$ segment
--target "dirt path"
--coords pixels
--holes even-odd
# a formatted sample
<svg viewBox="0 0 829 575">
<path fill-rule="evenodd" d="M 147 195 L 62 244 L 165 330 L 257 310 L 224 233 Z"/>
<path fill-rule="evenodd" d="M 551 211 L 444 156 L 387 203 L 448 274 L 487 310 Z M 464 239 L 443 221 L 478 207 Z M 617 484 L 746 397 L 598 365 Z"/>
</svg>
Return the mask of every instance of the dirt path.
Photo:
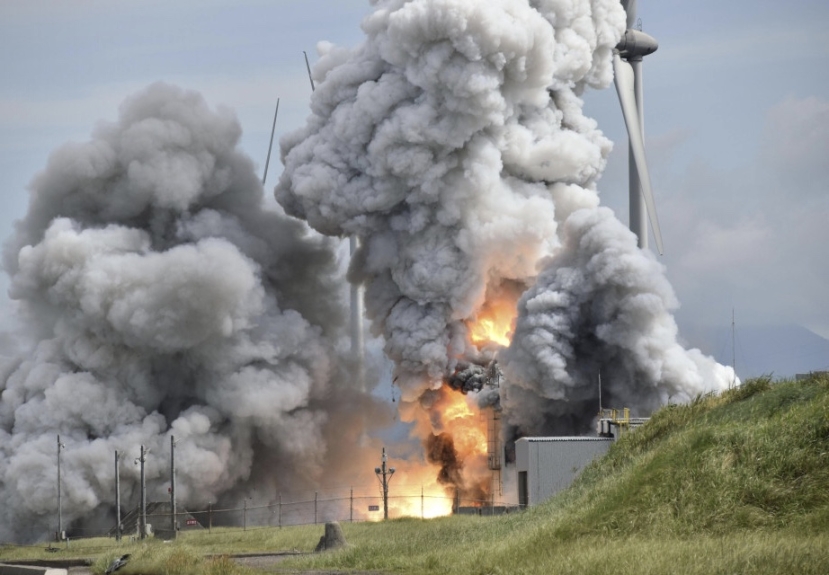
<svg viewBox="0 0 829 575">
<path fill-rule="evenodd" d="M 289 571 L 278 568 L 279 564 L 286 559 L 299 556 L 308 555 L 310 553 L 292 552 L 283 553 L 235 555 L 231 557 L 237 564 L 267 573 L 284 573 L 294 575 L 342 575 L 346 573 L 350 575 L 385 575 L 380 572 L 342 571 L 325 570 L 321 571 Z M 59 561 L 47 562 L 52 566 L 59 566 L 67 569 L 69 575 L 92 575 L 91 567 L 87 565 L 59 565 Z M 29 564 L 42 562 L 34 562 L 20 562 Z"/>
<path fill-rule="evenodd" d="M 278 554 L 251 555 L 239 556 L 234 556 L 233 559 L 237 564 L 268 573 L 289 573 L 292 575 L 340 575 L 347 573 L 350 575 L 384 575 L 380 572 L 342 571 L 322 570 L 324 571 L 287 571 L 279 568 L 278 565 L 285 559 L 298 556 L 309 555 L 309 553 L 282 553 Z"/>
</svg>

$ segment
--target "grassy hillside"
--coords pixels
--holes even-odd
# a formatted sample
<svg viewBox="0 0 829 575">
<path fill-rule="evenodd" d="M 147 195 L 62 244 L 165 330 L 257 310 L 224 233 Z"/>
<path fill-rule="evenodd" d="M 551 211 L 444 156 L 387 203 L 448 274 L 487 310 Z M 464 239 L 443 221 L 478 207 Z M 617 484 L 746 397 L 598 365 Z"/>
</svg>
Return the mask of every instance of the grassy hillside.
<svg viewBox="0 0 829 575">
<path fill-rule="evenodd" d="M 619 441 L 604 460 L 589 469 L 571 492 L 553 505 L 569 504 L 571 508 L 555 527 L 556 536 L 643 534 L 652 535 L 729 534 L 736 530 L 798 528 L 804 532 L 827 531 L 829 522 L 829 379 L 773 384 L 761 378 L 717 397 L 704 397 L 686 406 L 668 406 L 657 413 L 646 426 Z"/>
<path fill-rule="evenodd" d="M 829 573 L 829 379 L 771 384 L 762 378 L 719 396 L 701 397 L 689 405 L 665 407 L 646 425 L 616 442 L 607 456 L 586 469 L 573 488 L 542 505 L 522 513 L 496 518 L 452 517 L 435 520 L 403 519 L 383 523 L 343 525 L 350 549 L 288 560 L 277 566 L 285 571 L 345 570 L 448 574 L 594 574 L 631 571 L 639 574 Z M 205 534 L 188 533 L 174 544 L 155 543 L 103 553 L 96 567 L 101 573 L 108 558 L 120 552 L 133 552 L 135 560 L 120 573 L 251 573 L 223 559 L 202 560 L 203 554 L 313 549 L 323 527 L 311 527 Z"/>
</svg>

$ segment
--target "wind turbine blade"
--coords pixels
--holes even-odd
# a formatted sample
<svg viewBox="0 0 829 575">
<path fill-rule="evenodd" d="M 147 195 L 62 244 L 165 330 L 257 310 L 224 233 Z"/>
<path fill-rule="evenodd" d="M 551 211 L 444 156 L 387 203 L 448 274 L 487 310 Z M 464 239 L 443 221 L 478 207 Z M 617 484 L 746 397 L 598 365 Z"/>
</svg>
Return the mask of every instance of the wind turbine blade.
<svg viewBox="0 0 829 575">
<path fill-rule="evenodd" d="M 280 100 L 278 97 L 272 126 L 272 131 L 271 133 L 269 146 L 263 175 L 262 184 L 264 187 L 268 171 L 269 163 L 272 151 L 272 146 L 275 132 L 275 128 L 278 114 Z"/>
<path fill-rule="evenodd" d="M 644 143 L 640 129 L 641 124 L 636 104 L 635 91 L 635 79 L 633 70 L 629 63 L 623 61 L 618 54 L 614 54 L 613 60 L 614 74 L 614 79 L 629 137 L 630 146 L 634 157 L 644 199 L 659 254 L 663 255 L 663 244 L 646 160 Z"/>
<path fill-rule="evenodd" d="M 627 16 L 626 27 L 628 29 L 632 29 L 636 23 L 637 1 L 635 0 L 622 0 L 622 4 Z"/>
<path fill-rule="evenodd" d="M 312 75 L 308 58 L 307 53 L 306 51 L 303 51 L 309 79 L 311 85 L 312 91 L 313 93 L 315 90 L 315 86 Z"/>
</svg>

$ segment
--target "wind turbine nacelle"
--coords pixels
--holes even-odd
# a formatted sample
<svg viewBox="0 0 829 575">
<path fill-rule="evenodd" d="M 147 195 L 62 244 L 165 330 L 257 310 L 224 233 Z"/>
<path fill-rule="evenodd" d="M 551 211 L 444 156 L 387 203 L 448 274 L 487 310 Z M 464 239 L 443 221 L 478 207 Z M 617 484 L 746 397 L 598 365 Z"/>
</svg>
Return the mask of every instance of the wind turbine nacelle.
<svg viewBox="0 0 829 575">
<path fill-rule="evenodd" d="M 639 59 L 656 51 L 658 47 L 658 43 L 655 38 L 643 32 L 633 29 L 627 29 L 616 48 L 621 56 L 628 60 L 635 59 Z"/>
</svg>

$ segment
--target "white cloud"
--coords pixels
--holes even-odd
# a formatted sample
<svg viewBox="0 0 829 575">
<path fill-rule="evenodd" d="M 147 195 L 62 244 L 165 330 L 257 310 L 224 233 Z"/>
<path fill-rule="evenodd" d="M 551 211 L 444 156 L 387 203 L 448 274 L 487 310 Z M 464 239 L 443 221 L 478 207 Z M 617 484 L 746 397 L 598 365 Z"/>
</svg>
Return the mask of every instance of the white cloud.
<svg viewBox="0 0 829 575">
<path fill-rule="evenodd" d="M 722 322 L 731 306 L 737 307 L 748 323 L 798 323 L 820 331 L 829 326 L 829 261 L 824 252 L 829 240 L 829 172 L 825 159 L 829 150 L 829 101 L 812 97 L 803 99 L 789 98 L 769 110 L 757 151 L 747 164 L 724 169 L 713 167 L 710 162 L 699 159 L 689 165 L 683 177 L 672 180 L 674 193 L 662 204 L 670 246 L 666 260 L 671 278 L 683 304 L 682 316 L 689 321 Z"/>
<path fill-rule="evenodd" d="M 827 193 L 829 181 L 829 101 L 815 96 L 801 99 L 790 97 L 769 111 L 765 127 L 762 157 L 779 171 L 786 179 L 791 178 L 799 185 L 816 183 L 820 185 L 822 193 Z"/>
</svg>

